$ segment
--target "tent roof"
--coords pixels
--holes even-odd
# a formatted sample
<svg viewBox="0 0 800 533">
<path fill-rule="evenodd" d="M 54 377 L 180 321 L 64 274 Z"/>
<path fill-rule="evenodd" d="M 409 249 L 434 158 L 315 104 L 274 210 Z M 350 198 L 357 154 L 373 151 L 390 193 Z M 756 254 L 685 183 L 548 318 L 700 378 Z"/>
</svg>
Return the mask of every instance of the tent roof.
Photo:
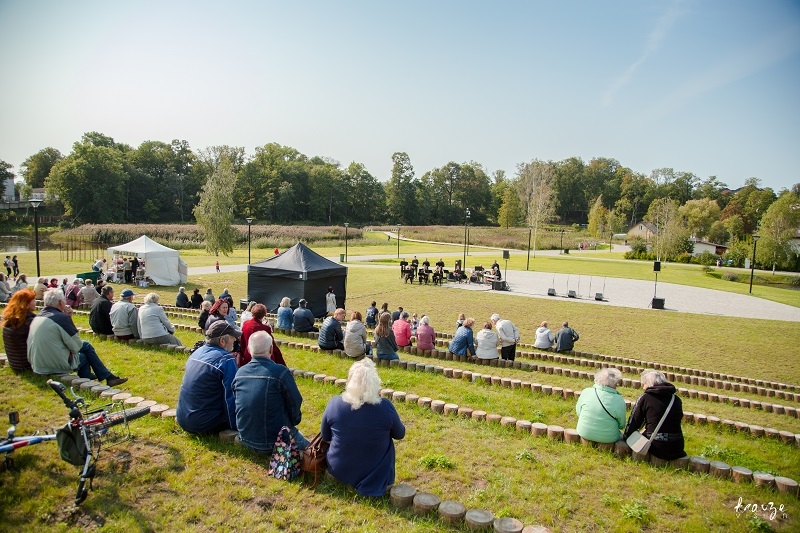
<svg viewBox="0 0 800 533">
<path fill-rule="evenodd" d="M 265 269 L 293 273 L 322 273 L 336 275 L 346 275 L 348 268 L 323 257 L 312 250 L 302 243 L 298 243 L 281 254 L 251 265 L 249 269 Z"/>
<path fill-rule="evenodd" d="M 161 253 L 177 255 L 178 251 L 160 244 L 150 239 L 148 236 L 143 235 L 140 237 L 127 243 L 118 246 L 107 248 L 111 252 L 117 252 L 127 254 L 156 254 Z"/>
</svg>

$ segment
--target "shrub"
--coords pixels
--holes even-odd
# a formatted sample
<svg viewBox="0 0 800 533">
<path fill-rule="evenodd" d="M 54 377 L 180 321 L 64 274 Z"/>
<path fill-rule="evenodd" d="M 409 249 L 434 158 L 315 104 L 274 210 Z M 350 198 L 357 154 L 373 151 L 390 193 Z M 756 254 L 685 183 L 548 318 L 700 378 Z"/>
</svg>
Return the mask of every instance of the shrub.
<svg viewBox="0 0 800 533">
<path fill-rule="evenodd" d="M 710 266 L 716 264 L 717 258 L 716 254 L 710 252 L 706 251 L 694 258 L 696 262 L 702 265 Z"/>
<path fill-rule="evenodd" d="M 739 275 L 733 272 L 724 272 L 722 275 L 722 279 L 726 281 L 738 282 L 739 280 Z"/>
<path fill-rule="evenodd" d="M 441 454 L 434 454 L 430 455 L 426 455 L 419 460 L 419 464 L 430 470 L 437 469 L 453 469 L 455 465 L 453 462 Z"/>
</svg>

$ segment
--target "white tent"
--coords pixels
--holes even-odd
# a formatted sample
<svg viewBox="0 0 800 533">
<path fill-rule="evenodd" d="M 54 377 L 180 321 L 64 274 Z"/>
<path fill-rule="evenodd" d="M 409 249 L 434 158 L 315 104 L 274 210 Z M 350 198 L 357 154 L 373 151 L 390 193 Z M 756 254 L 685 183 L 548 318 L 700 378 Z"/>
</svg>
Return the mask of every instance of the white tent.
<svg viewBox="0 0 800 533">
<path fill-rule="evenodd" d="M 146 276 L 159 285 L 173 286 L 187 282 L 188 269 L 186 263 L 179 258 L 179 252 L 158 243 L 144 235 L 126 244 L 108 248 L 108 255 L 120 254 L 124 256 L 136 256 L 145 262 Z"/>
</svg>

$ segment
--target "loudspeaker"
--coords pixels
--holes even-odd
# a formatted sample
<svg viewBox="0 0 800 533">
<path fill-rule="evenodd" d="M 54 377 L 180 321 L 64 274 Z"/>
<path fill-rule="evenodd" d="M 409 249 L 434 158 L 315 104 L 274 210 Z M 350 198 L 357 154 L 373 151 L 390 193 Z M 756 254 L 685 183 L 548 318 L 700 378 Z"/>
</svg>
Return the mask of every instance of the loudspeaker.
<svg viewBox="0 0 800 533">
<path fill-rule="evenodd" d="M 509 250 L 503 250 L 503 259 L 510 259 L 510 255 Z"/>
<path fill-rule="evenodd" d="M 576 292 L 573 290 L 569 290 L 568 293 L 568 297 L 571 298 L 576 298 L 577 296 Z"/>
<path fill-rule="evenodd" d="M 554 288 L 549 288 L 547 292 L 547 295 L 550 296 L 556 296 L 556 292 Z"/>
<path fill-rule="evenodd" d="M 653 267 L 653 271 L 655 272 L 659 272 L 661 269 L 661 262 L 659 261 L 654 261 Z"/>
<path fill-rule="evenodd" d="M 599 301 L 603 301 L 603 293 L 599 293 L 599 292 L 595 294 L 595 300 Z"/>
<path fill-rule="evenodd" d="M 506 290 L 505 287 L 505 282 L 501 281 L 493 281 L 492 284 L 492 289 L 495 290 Z"/>
<path fill-rule="evenodd" d="M 653 309 L 664 309 L 665 299 L 663 298 L 657 298 L 653 297 L 651 305 Z"/>
</svg>

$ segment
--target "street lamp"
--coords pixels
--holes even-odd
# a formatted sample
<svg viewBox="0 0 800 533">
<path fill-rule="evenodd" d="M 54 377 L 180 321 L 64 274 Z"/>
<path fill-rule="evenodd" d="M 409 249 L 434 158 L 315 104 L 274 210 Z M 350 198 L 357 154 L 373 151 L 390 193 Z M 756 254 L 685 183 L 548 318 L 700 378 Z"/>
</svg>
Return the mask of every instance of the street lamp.
<svg viewBox="0 0 800 533">
<path fill-rule="evenodd" d="M 531 241 L 532 229 L 532 225 L 529 225 L 529 237 L 528 241 L 527 258 L 526 271 L 529 270 L 530 255 Z"/>
<path fill-rule="evenodd" d="M 348 231 L 349 223 L 345 221 L 344 225 L 346 230 L 345 241 L 345 262 L 347 262 L 348 256 Z"/>
<path fill-rule="evenodd" d="M 561 242 L 560 247 L 563 252 L 563 239 L 565 230 L 563 228 L 561 231 Z"/>
<path fill-rule="evenodd" d="M 756 253 L 756 246 L 758 239 L 761 237 L 755 233 L 752 237 L 753 241 L 753 253 L 751 265 L 751 273 L 750 282 L 749 293 L 752 294 L 752 290 L 754 274 L 754 270 Z"/>
<path fill-rule="evenodd" d="M 248 225 L 248 264 L 252 263 L 251 262 L 251 225 L 254 219 L 252 217 L 248 217 L 247 216 L 246 221 Z"/>
<path fill-rule="evenodd" d="M 400 256 L 400 230 L 401 226 L 398 222 L 397 227 L 397 257 L 399 260 Z"/>
<path fill-rule="evenodd" d="M 465 216 L 465 226 L 464 249 L 464 256 L 462 266 L 462 272 L 464 272 L 466 267 L 466 255 L 468 239 L 467 234 L 467 226 L 470 216 L 470 209 L 466 207 Z"/>
<path fill-rule="evenodd" d="M 612 252 L 613 244 L 612 245 L 613 237 L 613 230 L 610 235 L 609 246 L 609 250 L 610 254 Z"/>
<path fill-rule="evenodd" d="M 42 200 L 37 199 L 33 199 L 29 201 L 34 211 L 35 239 L 36 263 L 37 277 L 41 276 L 40 275 L 39 243 L 38 224 L 38 214 L 37 209 L 42 202 Z"/>
</svg>

